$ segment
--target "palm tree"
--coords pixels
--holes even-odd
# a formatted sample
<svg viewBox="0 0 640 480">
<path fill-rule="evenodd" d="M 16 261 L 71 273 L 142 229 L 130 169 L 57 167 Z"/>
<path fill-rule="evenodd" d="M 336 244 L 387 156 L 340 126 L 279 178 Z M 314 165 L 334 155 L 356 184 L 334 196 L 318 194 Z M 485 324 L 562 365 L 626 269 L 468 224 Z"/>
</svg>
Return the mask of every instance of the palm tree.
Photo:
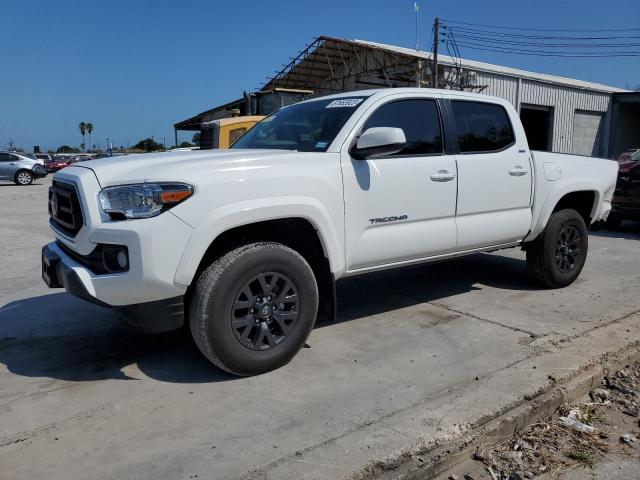
<svg viewBox="0 0 640 480">
<path fill-rule="evenodd" d="M 82 144 L 84 150 L 85 139 L 85 135 L 87 126 L 85 123 L 86 122 L 80 122 L 79 125 L 80 132 L 82 136 L 83 139 Z"/>
<path fill-rule="evenodd" d="M 91 143 L 91 134 L 93 130 L 94 127 L 93 127 L 92 123 L 86 123 L 85 126 L 86 131 L 89 137 L 89 146 Z"/>
</svg>

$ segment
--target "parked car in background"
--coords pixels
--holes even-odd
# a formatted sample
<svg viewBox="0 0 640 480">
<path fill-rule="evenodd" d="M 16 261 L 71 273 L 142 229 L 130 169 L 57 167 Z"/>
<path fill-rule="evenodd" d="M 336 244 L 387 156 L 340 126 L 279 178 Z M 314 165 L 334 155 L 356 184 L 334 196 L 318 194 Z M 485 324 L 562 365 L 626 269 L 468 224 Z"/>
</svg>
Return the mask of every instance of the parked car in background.
<svg viewBox="0 0 640 480">
<path fill-rule="evenodd" d="M 640 148 L 634 148 L 626 150 L 619 155 L 618 160 L 619 163 L 625 162 L 640 153 Z"/>
<path fill-rule="evenodd" d="M 70 164 L 70 160 L 62 158 L 63 159 L 52 159 L 45 163 L 45 168 L 47 172 L 51 173 L 56 172 L 66 167 Z"/>
<path fill-rule="evenodd" d="M 612 228 L 618 228 L 623 220 L 627 220 L 640 221 L 640 151 L 638 151 L 630 160 L 620 164 L 618 178 L 612 202 L 612 210 L 610 215 L 607 220 L 607 225 Z"/>
<path fill-rule="evenodd" d="M 40 160 L 45 163 L 44 164 L 46 167 L 46 163 L 52 160 L 52 159 L 51 155 L 47 154 L 35 153 L 37 154 L 33 154 L 34 156 L 37 160 Z"/>
<path fill-rule="evenodd" d="M 47 173 L 40 160 L 33 158 L 33 155 L 14 152 L 0 151 L 0 180 L 5 180 L 12 181 L 19 185 L 30 185 L 34 179 L 45 177 Z"/>
</svg>

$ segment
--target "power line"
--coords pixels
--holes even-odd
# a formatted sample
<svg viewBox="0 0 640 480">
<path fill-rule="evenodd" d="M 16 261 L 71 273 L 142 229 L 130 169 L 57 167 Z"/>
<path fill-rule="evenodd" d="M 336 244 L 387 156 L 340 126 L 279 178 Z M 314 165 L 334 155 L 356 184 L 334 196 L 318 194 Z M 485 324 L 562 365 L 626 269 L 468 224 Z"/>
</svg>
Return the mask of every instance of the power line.
<svg viewBox="0 0 640 480">
<path fill-rule="evenodd" d="M 618 43 L 599 44 L 599 43 L 594 44 L 590 43 L 557 43 L 535 42 L 516 40 L 509 40 L 509 44 L 529 46 L 538 46 L 554 48 L 611 48 L 632 47 L 636 47 L 640 46 L 640 43 L 626 43 L 622 44 Z M 465 33 L 456 33 L 457 38 L 469 39 L 475 41 L 483 41 L 494 40 L 478 35 L 473 35 Z M 454 29 L 449 28 L 448 32 L 444 32 L 442 36 L 453 35 Z"/>
<path fill-rule="evenodd" d="M 473 50 L 489 51 L 501 53 L 507 53 L 527 55 L 536 55 L 550 57 L 585 58 L 599 58 L 622 57 L 636 57 L 640 56 L 640 51 L 636 52 L 567 52 L 555 51 L 533 50 L 511 48 L 498 46 L 491 44 L 489 45 L 480 43 L 466 42 L 458 42 L 458 45 Z"/>
<path fill-rule="evenodd" d="M 562 35 L 536 35 L 504 32 L 464 27 L 455 27 L 446 27 L 450 29 L 454 28 L 457 31 L 469 34 L 483 35 L 500 38 L 518 38 L 540 40 L 626 40 L 624 39 L 633 40 L 640 39 L 640 36 L 584 36 Z"/>
<path fill-rule="evenodd" d="M 447 19 L 441 19 L 442 21 L 454 24 L 465 25 L 477 27 L 489 28 L 505 30 L 537 31 L 554 32 L 617 32 L 640 31 L 640 28 L 619 28 L 597 29 L 544 29 L 533 27 L 513 27 L 493 25 L 471 23 L 451 20 Z"/>
</svg>

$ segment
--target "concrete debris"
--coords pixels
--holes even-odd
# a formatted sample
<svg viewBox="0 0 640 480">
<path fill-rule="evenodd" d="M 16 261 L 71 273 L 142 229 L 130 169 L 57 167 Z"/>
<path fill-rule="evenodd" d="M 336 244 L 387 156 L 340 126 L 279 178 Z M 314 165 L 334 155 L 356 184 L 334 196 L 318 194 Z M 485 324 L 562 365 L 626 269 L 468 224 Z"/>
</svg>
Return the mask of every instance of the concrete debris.
<svg viewBox="0 0 640 480">
<path fill-rule="evenodd" d="M 522 459 L 523 455 L 523 451 L 511 451 L 504 453 L 502 456 L 503 459 L 517 463 L 519 465 L 523 465 L 523 461 Z"/>
<path fill-rule="evenodd" d="M 620 439 L 623 443 L 628 444 L 629 444 L 636 441 L 636 439 L 634 435 L 630 434 L 625 434 L 620 437 Z"/>
<path fill-rule="evenodd" d="M 610 395 L 608 390 L 601 388 L 597 388 L 592 391 L 590 395 L 593 400 L 596 401 L 603 402 L 610 398 L 609 397 Z"/>
</svg>

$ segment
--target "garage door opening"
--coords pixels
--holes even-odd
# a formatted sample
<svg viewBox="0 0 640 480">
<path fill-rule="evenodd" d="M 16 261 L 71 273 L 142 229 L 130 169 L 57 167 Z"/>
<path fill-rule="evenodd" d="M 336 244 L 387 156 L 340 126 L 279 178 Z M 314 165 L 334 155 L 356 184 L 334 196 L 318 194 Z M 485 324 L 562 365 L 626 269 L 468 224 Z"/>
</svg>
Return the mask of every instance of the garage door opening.
<svg viewBox="0 0 640 480">
<path fill-rule="evenodd" d="M 527 138 L 530 149 L 541 151 L 552 151 L 552 132 L 553 108 L 549 107 L 523 104 L 521 107 L 520 116 Z"/>
<path fill-rule="evenodd" d="M 600 156 L 601 146 L 601 133 L 603 125 L 601 113 L 595 112 L 576 110 L 574 116 L 573 126 L 572 153 L 577 155 L 592 156 Z"/>
<path fill-rule="evenodd" d="M 624 151 L 630 149 L 640 148 L 640 92 L 631 92 L 613 95 L 613 102 L 611 131 L 609 139 L 608 157 L 616 159 Z"/>
</svg>

